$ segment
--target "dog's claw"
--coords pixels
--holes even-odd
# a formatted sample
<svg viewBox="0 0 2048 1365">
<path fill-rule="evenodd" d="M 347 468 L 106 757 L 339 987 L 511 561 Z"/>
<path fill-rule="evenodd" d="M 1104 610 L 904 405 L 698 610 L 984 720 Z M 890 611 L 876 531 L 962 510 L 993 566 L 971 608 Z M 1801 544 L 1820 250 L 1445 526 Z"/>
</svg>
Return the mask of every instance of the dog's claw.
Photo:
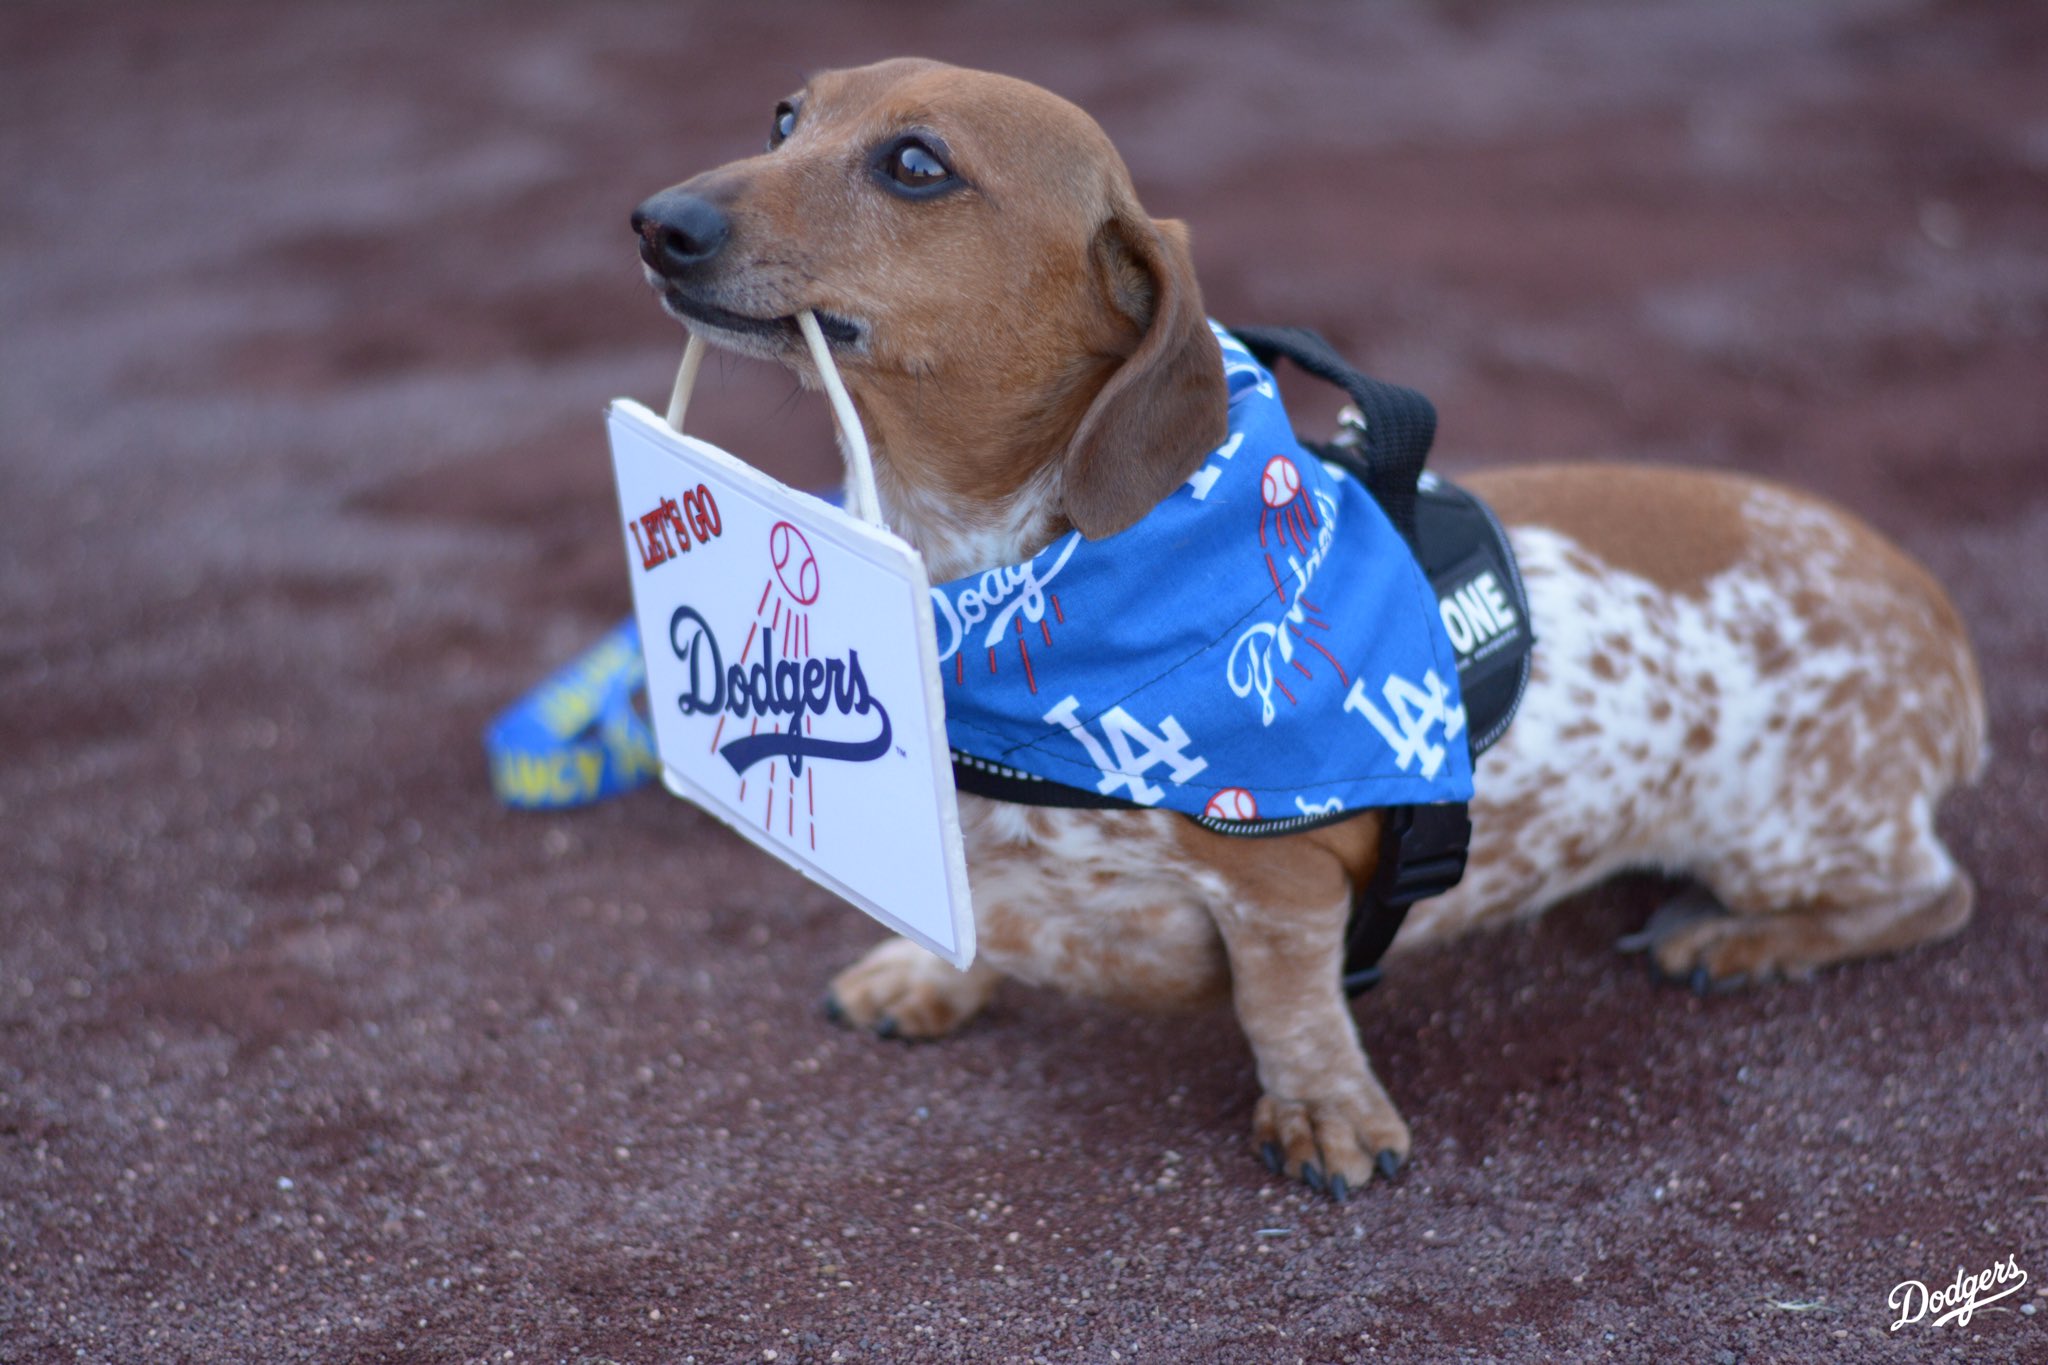
<svg viewBox="0 0 2048 1365">
<path fill-rule="evenodd" d="M 1262 1145 L 1260 1156 L 1272 1173 L 1277 1175 L 1282 1173 L 1284 1169 L 1284 1159 L 1280 1148 L 1277 1143 L 1269 1141 Z"/>
<path fill-rule="evenodd" d="M 1312 1190 L 1319 1194 L 1326 1193 L 1328 1188 L 1322 1171 L 1318 1165 L 1313 1162 L 1303 1164 L 1302 1179 Z"/>
<path fill-rule="evenodd" d="M 1330 1179 L 1328 1191 L 1330 1197 L 1335 1203 L 1342 1204 L 1348 1201 L 1350 1190 L 1348 1183 L 1342 1174 L 1334 1174 Z"/>
<path fill-rule="evenodd" d="M 884 1039 L 894 1039 L 898 1037 L 900 1032 L 897 1020 L 892 1016 L 885 1015 L 878 1020 L 874 1026 L 873 1031 L 877 1037 Z"/>
<path fill-rule="evenodd" d="M 1688 984 L 1696 996 L 1705 997 L 1711 993 L 1713 985 L 1712 977 L 1705 966 L 1695 968 L 1688 978 Z"/>
<path fill-rule="evenodd" d="M 836 995 L 828 992 L 822 1000 L 822 1011 L 826 1019 L 835 1024 L 846 1024 L 847 1016 Z"/>
<path fill-rule="evenodd" d="M 1379 1151 L 1375 1160 L 1375 1168 L 1381 1177 L 1388 1181 L 1394 1181 L 1402 1168 L 1403 1160 L 1399 1153 L 1391 1149 Z"/>
</svg>

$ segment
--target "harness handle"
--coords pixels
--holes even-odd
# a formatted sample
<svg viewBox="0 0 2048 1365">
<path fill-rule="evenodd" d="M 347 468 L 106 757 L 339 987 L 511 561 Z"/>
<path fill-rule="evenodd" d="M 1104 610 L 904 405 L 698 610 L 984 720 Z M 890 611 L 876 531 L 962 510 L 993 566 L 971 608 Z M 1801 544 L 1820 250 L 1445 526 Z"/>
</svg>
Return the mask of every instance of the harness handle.
<svg viewBox="0 0 2048 1365">
<path fill-rule="evenodd" d="M 1345 389 L 1359 413 L 1363 444 L 1362 479 L 1403 538 L 1414 545 L 1416 489 L 1434 439 L 1438 416 L 1432 402 L 1420 392 L 1372 378 L 1351 366 L 1320 334 L 1306 327 L 1246 327 L 1230 329 L 1262 365 L 1272 368 L 1275 357 L 1284 357 L 1309 374 Z"/>
</svg>

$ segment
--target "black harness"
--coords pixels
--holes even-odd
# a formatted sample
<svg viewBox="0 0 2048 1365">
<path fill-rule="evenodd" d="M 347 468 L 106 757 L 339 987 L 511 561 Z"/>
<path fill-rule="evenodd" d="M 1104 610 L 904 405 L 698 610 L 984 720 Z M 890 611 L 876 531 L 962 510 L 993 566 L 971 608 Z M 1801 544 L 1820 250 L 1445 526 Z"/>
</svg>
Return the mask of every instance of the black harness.
<svg viewBox="0 0 2048 1365">
<path fill-rule="evenodd" d="M 1490 510 L 1472 494 L 1424 470 L 1435 431 L 1437 413 L 1427 397 L 1413 390 L 1372 379 L 1348 365 L 1319 334 L 1304 328 L 1238 328 L 1233 333 L 1269 370 L 1283 356 L 1309 374 L 1341 387 L 1352 400 L 1333 442 L 1301 444 L 1360 479 L 1407 543 L 1433 586 L 1457 660 L 1468 744 L 1474 760 L 1504 733 L 1513 717 L 1528 676 L 1533 635 L 1525 590 L 1506 534 Z M 1378 865 L 1370 883 L 1355 889 L 1342 978 L 1346 993 L 1356 996 L 1380 980 L 1379 961 L 1397 934 L 1412 904 L 1455 887 L 1464 871 L 1471 826 L 1465 802 L 1385 808 Z M 954 757 L 957 789 L 981 796 L 1032 805 L 1104 809 L 1143 809 L 1131 802 Z M 1191 817 L 1216 832 L 1244 837 L 1282 836 L 1358 813 L 1242 824 Z"/>
</svg>

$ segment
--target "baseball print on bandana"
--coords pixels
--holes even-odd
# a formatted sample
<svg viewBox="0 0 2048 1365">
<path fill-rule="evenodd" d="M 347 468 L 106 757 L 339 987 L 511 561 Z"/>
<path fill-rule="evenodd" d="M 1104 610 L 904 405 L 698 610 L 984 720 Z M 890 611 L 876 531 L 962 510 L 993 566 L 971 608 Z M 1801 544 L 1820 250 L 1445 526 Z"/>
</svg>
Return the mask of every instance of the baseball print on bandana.
<svg viewBox="0 0 2048 1365">
<path fill-rule="evenodd" d="M 1473 785 L 1456 664 L 1431 588 L 1407 546 L 1363 484 L 1305 449 L 1295 437 L 1271 375 L 1228 333 L 1216 326 L 1230 392 L 1229 436 L 1181 486 L 1130 529 L 1096 542 L 1070 531 L 1028 562 L 1000 567 L 932 588 L 950 746 L 961 761 L 1220 822 L 1308 821 L 1366 808 L 1468 800 Z"/>
</svg>

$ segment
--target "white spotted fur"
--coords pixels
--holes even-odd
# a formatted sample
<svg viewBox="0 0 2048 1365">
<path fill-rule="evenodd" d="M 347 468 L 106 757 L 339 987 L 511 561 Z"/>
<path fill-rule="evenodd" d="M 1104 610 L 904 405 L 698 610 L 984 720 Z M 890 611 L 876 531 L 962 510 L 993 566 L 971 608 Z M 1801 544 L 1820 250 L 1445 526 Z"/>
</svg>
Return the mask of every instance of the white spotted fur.
<svg viewBox="0 0 2048 1365">
<path fill-rule="evenodd" d="M 1932 828 L 1933 801 L 1953 782 L 1970 780 L 1981 765 L 1983 714 L 1967 657 L 1930 677 L 1914 677 L 1912 654 L 1923 633 L 1888 601 L 1844 601 L 1883 591 L 1857 573 L 1840 519 L 1811 501 L 1759 484 L 1743 507 L 1754 536 L 1784 549 L 1768 567 L 1748 558 L 1709 581 L 1698 600 L 1600 563 L 1563 534 L 1538 526 L 1511 531 L 1540 640 L 1529 688 L 1513 726 L 1476 765 L 1472 856 L 1462 884 L 1414 908 L 1397 945 L 1404 948 L 1444 938 L 1504 914 L 1533 913 L 1626 867 L 1696 875 L 1731 909 L 1756 913 L 1945 886 L 1957 874 Z M 1945 754 L 1915 750 L 1854 707 L 1828 704 L 1838 682 L 1867 687 L 1874 678 L 1895 691 L 1900 711 L 1952 714 L 1957 746 Z M 1861 620 L 1897 625 L 1851 642 L 1815 648 L 1793 599 L 1802 587 L 1821 591 Z M 1854 749 L 1856 773 L 1888 768 L 1893 797 L 1830 770 L 1802 722 L 1838 733 Z M 1774 673 L 1759 664 L 1765 629 L 1799 661 Z M 1686 747 L 1697 727 L 1713 735 L 1704 751 Z M 1616 676 L 1596 675 L 1595 655 L 1608 658 Z"/>
<path fill-rule="evenodd" d="M 1932 827 L 1932 803 L 1950 783 L 1972 777 L 1981 755 L 1982 713 L 1966 657 L 1935 677 L 1911 677 L 1914 624 L 1820 649 L 1805 648 L 1807 625 L 1793 605 L 1800 587 L 1817 588 L 1861 620 L 1895 618 L 1893 603 L 1844 600 L 1879 590 L 1859 579 L 1838 517 L 1807 499 L 1758 484 L 1743 511 L 1758 537 L 1783 549 L 1768 564 L 1747 557 L 1689 597 L 1602 563 L 1564 534 L 1538 525 L 1511 528 L 1540 641 L 1528 690 L 1509 733 L 1477 763 L 1470 868 L 1459 887 L 1415 907 L 1395 947 L 1400 952 L 1512 915 L 1533 913 L 1624 868 L 1696 874 L 1732 909 L 1760 912 L 1792 909 L 1818 898 L 1934 891 L 1957 876 Z M 984 956 L 1005 974 L 1086 994 L 1117 996 L 1120 980 L 1092 968 L 1111 956 L 1185 972 L 1190 997 L 1213 989 L 1222 949 L 1214 925 L 1230 892 L 1212 870 L 1173 859 L 1172 814 L 1035 810 L 969 797 L 961 798 Z M 1898 677 L 1901 708 L 1955 713 L 1957 746 L 1946 754 L 1919 753 L 1848 709 L 1826 705 L 1836 682 Z M 1901 800 L 1837 779 L 1798 736 L 1802 720 L 1841 732 L 1870 766 L 1869 747 L 1883 745 Z M 1800 656 L 1795 666 L 1769 674 L 1759 660 L 1765 625 Z M 1704 751 L 1686 747 L 1696 729 L 1713 735 Z M 1596 654 L 1611 660 L 1614 677 L 1595 673 Z"/>
</svg>

